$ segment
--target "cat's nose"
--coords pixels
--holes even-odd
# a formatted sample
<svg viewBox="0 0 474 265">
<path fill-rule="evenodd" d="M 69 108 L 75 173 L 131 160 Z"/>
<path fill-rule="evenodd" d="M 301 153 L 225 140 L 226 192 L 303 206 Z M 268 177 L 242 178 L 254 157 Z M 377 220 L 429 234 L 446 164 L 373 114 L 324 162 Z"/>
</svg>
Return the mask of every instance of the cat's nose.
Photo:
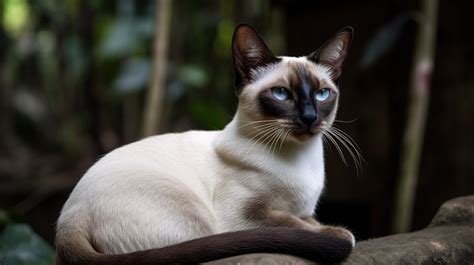
<svg viewBox="0 0 474 265">
<path fill-rule="evenodd" d="M 314 123 L 317 119 L 318 117 L 315 111 L 309 111 L 304 113 L 299 117 L 302 123 L 304 124 L 309 128 L 311 128 Z"/>
</svg>

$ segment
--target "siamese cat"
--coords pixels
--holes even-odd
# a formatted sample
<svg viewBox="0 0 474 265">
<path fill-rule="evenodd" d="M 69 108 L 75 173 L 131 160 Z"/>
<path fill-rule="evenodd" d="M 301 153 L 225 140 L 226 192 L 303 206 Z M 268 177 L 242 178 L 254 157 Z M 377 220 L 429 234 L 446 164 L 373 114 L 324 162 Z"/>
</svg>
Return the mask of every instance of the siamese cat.
<svg viewBox="0 0 474 265">
<path fill-rule="evenodd" d="M 250 25 L 239 25 L 234 32 L 232 48 L 235 77 L 235 92 L 239 100 L 237 111 L 232 121 L 222 131 L 191 131 L 153 136 L 119 148 L 109 153 L 92 166 L 77 184 L 62 210 L 57 225 L 56 245 L 57 251 L 56 264 L 72 265 L 93 264 L 139 265 L 146 264 L 194 264 L 242 254 L 261 252 L 291 254 L 322 263 L 340 262 L 347 257 L 355 243 L 354 235 L 344 228 L 324 225 L 316 221 L 313 216 L 317 202 L 324 188 L 325 169 L 322 136 L 334 121 L 338 104 L 338 79 L 352 39 L 353 30 L 349 27 L 342 29 L 310 55 L 301 57 L 276 57 Z"/>
</svg>

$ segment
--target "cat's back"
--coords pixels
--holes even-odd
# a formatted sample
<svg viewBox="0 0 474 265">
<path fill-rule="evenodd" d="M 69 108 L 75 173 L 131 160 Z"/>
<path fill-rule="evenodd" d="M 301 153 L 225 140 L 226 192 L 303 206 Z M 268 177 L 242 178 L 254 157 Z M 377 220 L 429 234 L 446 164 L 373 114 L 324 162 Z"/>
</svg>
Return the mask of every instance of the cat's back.
<svg viewBox="0 0 474 265">
<path fill-rule="evenodd" d="M 121 193 L 130 192 L 137 187 L 143 187 L 153 189 L 153 185 L 160 185 L 164 183 L 173 183 L 190 187 L 196 194 L 205 194 L 206 185 L 212 187 L 214 171 L 213 165 L 216 158 L 212 144 L 219 131 L 189 131 L 182 133 L 172 133 L 149 137 L 116 149 L 107 154 L 94 164 L 80 180 L 73 191 L 65 207 L 74 202 L 82 200 L 90 200 L 100 194 L 102 198 L 106 194 L 113 196 Z"/>
<path fill-rule="evenodd" d="M 99 171 L 106 167 L 109 168 L 123 169 L 131 166 L 135 170 L 145 169 L 162 171 L 171 168 L 178 171 L 186 166 L 200 167 L 203 161 L 211 158 L 213 151 L 212 143 L 218 131 L 188 131 L 181 133 L 171 133 L 149 137 L 123 146 L 112 151 L 99 160 L 94 166 L 90 168 L 86 175 Z"/>
<path fill-rule="evenodd" d="M 212 151 L 212 143 L 218 131 L 189 131 L 181 133 L 171 133 L 149 137 L 116 149 L 105 156 L 99 161 L 103 163 L 114 162 L 118 160 L 131 162 L 134 161 L 143 161 L 154 162 L 148 165 L 151 166 L 161 164 L 167 164 L 175 162 L 186 162 L 185 159 L 195 155 L 202 154 Z M 199 159 L 199 157 L 193 157 L 193 159 Z"/>
</svg>

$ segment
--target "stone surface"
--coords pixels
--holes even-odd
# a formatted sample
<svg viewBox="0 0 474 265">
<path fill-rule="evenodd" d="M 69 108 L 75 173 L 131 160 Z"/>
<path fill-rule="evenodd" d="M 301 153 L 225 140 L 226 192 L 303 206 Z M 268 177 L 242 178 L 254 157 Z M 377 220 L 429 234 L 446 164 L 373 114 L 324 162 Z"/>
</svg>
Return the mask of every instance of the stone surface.
<svg viewBox="0 0 474 265">
<path fill-rule="evenodd" d="M 428 228 L 417 232 L 389 236 L 381 238 L 365 241 L 358 244 L 348 259 L 344 264 L 350 265 L 359 264 L 474 264 L 474 226 L 444 226 Z"/>
<path fill-rule="evenodd" d="M 415 232 L 395 235 L 358 242 L 352 253 L 343 265 L 400 264 L 464 264 L 474 265 L 474 195 L 450 200 L 443 204 L 429 226 L 425 229 Z M 252 254 L 229 258 L 209 263 L 213 265 L 236 264 L 244 265 L 261 264 L 316 264 L 296 257 L 284 255 L 266 254 Z"/>
<path fill-rule="evenodd" d="M 473 226 L 474 222 L 474 196 L 467 196 L 453 199 L 448 201 L 443 204 L 431 222 L 430 227 L 440 226 L 447 225 L 460 225 L 464 224 Z"/>
</svg>

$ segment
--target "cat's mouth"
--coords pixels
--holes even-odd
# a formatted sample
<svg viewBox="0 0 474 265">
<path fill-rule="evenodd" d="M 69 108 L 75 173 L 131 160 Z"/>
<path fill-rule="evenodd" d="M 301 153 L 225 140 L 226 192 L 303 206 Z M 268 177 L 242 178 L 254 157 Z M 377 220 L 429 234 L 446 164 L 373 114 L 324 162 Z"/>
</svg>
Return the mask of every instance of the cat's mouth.
<svg viewBox="0 0 474 265">
<path fill-rule="evenodd" d="M 293 133 L 293 137 L 300 141 L 305 141 L 311 138 L 316 134 L 310 131 L 306 131 L 308 132 L 303 132 Z"/>
<path fill-rule="evenodd" d="M 291 133 L 294 138 L 299 141 L 305 141 L 315 136 L 316 135 L 321 133 L 321 129 L 320 126 L 318 126 L 311 128 L 307 128 L 297 127 L 292 130 L 292 133 Z"/>
</svg>

